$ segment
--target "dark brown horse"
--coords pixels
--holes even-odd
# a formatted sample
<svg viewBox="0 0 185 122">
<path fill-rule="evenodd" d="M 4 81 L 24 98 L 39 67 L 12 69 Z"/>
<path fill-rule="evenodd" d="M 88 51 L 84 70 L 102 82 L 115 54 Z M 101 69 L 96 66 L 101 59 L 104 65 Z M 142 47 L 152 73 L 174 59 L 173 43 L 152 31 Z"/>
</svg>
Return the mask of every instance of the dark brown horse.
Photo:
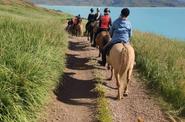
<svg viewBox="0 0 185 122">
<path fill-rule="evenodd" d="M 104 31 L 100 32 L 97 36 L 95 40 L 96 42 L 96 47 L 100 48 L 99 49 L 99 58 L 101 56 L 101 52 L 104 46 L 109 42 L 111 38 L 109 32 L 107 31 Z"/>
<path fill-rule="evenodd" d="M 74 36 L 82 36 L 83 32 L 83 28 L 82 19 L 79 19 L 77 24 L 75 24 L 74 25 L 73 20 L 70 20 L 68 23 L 67 27 L 65 28 L 67 32 Z M 70 23 L 70 21 L 71 21 L 71 22 Z"/>
<path fill-rule="evenodd" d="M 76 36 L 82 36 L 83 32 L 83 28 L 82 19 L 80 19 L 78 23 L 75 25 L 74 25 L 72 34 L 74 34 Z"/>
</svg>

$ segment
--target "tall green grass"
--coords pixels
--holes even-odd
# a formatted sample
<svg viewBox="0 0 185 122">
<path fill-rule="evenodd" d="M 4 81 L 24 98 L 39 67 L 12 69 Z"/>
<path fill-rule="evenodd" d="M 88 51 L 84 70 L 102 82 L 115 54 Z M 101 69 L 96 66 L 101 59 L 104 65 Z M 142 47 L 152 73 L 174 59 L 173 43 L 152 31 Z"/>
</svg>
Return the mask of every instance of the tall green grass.
<svg viewBox="0 0 185 122">
<path fill-rule="evenodd" d="M 137 65 L 140 70 L 149 80 L 148 85 L 162 95 L 164 99 L 174 107 L 178 112 L 178 114 L 180 114 L 185 117 L 185 42 L 181 42 L 176 40 L 171 40 L 161 36 L 157 36 L 153 34 L 147 33 L 136 32 L 134 33 L 133 42 L 136 53 L 136 61 Z"/>
<path fill-rule="evenodd" d="M 105 96 L 105 94 L 106 90 L 102 84 L 103 84 L 103 82 L 102 73 L 100 71 L 96 70 L 94 70 L 94 76 L 97 83 L 96 84 L 94 91 L 97 95 L 96 106 L 96 120 L 99 122 L 112 122 L 113 120 L 112 121 L 112 117 L 111 113 L 112 114 L 109 107 L 109 104 Z"/>
<path fill-rule="evenodd" d="M 67 36 L 63 29 L 63 21 L 60 20 L 65 19 L 66 15 L 58 14 L 54 12 L 48 12 L 44 10 L 37 8 L 27 8 L 24 6 L 17 5 L 11 6 L 4 6 L 0 5 L 0 68 L 0 122 L 28 122 L 35 121 L 36 113 L 41 106 L 45 101 L 48 95 L 48 90 L 52 88 L 57 82 L 59 78 L 62 73 L 64 67 L 65 57 L 65 52 L 67 48 Z"/>
</svg>

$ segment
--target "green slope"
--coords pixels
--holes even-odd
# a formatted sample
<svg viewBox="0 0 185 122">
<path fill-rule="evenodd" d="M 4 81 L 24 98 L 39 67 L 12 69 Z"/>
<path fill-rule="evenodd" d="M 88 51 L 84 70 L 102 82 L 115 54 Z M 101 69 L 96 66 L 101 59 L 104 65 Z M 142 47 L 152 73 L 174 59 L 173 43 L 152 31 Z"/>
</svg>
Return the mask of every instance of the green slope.
<svg viewBox="0 0 185 122">
<path fill-rule="evenodd" d="M 35 7 L 33 4 L 28 3 L 21 0 L 1 0 L 0 3 L 0 57 L 0 122 L 27 122 L 36 121 L 37 116 L 36 116 L 39 109 L 43 103 L 47 102 L 48 93 L 49 89 L 53 88 L 56 84 L 63 71 L 65 59 L 65 51 L 67 48 L 67 38 L 66 34 L 63 29 L 64 27 L 63 25 L 67 16 L 63 14 Z"/>
</svg>

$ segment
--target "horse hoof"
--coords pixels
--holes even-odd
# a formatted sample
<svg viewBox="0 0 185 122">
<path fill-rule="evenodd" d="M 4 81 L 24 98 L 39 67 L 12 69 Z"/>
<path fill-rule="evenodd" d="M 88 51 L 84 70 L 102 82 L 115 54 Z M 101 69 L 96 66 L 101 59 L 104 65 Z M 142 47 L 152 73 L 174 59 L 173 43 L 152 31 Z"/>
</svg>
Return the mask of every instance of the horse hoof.
<svg viewBox="0 0 185 122">
<path fill-rule="evenodd" d="M 118 97 L 117 100 L 120 100 L 124 98 Z"/>
<path fill-rule="evenodd" d="M 120 100 L 124 98 L 120 96 L 117 96 L 117 100 Z"/>
<path fill-rule="evenodd" d="M 106 79 L 109 80 L 109 81 L 113 79 L 111 78 Z"/>
<path fill-rule="evenodd" d="M 123 95 L 124 97 L 128 96 L 128 93 L 124 93 Z"/>
<path fill-rule="evenodd" d="M 102 82 L 103 85 L 107 85 L 107 83 L 106 82 Z"/>
</svg>

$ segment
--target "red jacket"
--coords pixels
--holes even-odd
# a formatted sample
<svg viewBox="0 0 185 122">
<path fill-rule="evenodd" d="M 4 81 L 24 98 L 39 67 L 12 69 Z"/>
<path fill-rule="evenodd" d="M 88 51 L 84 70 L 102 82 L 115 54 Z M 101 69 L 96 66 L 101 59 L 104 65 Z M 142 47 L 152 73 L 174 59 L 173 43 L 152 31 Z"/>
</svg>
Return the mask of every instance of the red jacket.
<svg viewBox="0 0 185 122">
<path fill-rule="evenodd" d="M 111 19 L 109 15 L 103 15 L 102 17 L 101 15 L 100 22 L 100 26 L 99 27 L 103 29 L 108 29 L 110 24 L 111 27 L 112 24 Z"/>
</svg>

